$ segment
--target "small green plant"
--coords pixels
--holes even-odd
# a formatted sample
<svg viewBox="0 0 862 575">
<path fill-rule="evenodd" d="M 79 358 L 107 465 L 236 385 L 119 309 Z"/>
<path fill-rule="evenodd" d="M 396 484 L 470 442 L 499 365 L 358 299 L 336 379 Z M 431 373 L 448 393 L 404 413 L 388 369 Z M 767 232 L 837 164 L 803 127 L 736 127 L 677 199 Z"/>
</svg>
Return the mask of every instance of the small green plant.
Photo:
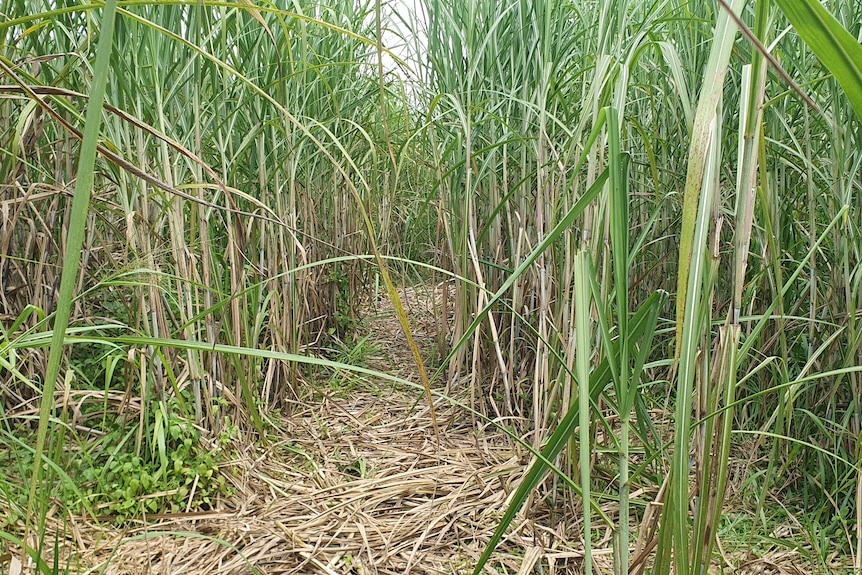
<svg viewBox="0 0 862 575">
<path fill-rule="evenodd" d="M 370 342 L 370 335 L 366 335 L 358 340 L 347 342 L 334 338 L 332 343 L 334 347 L 330 349 L 330 355 L 332 360 L 342 364 L 353 366 L 364 367 L 368 358 L 374 350 L 373 346 Z M 341 394 L 346 393 L 353 389 L 357 377 L 356 373 L 338 370 L 330 376 L 329 387 Z"/>
<path fill-rule="evenodd" d="M 214 446 L 210 448 L 205 447 L 199 431 L 179 414 L 177 400 L 168 401 L 168 412 L 159 404 L 149 419 L 147 428 L 152 432 L 151 441 L 137 450 L 133 440 L 138 430 L 137 426 L 124 426 L 121 420 L 117 420 L 106 435 L 94 443 L 80 443 L 78 452 L 70 456 L 70 465 L 78 468 L 79 486 L 60 485 L 60 499 L 74 512 L 84 512 L 84 502 L 78 499 L 80 493 L 93 510 L 115 516 L 120 523 L 128 518 L 148 514 L 212 508 L 218 496 L 228 496 L 230 491 L 224 477 L 218 472 L 219 462 L 224 458 L 223 452 L 237 436 L 237 428 L 229 423 L 223 427 Z"/>
<path fill-rule="evenodd" d="M 345 465 L 339 465 L 340 469 L 344 474 L 359 478 L 365 479 L 370 477 L 368 466 L 368 460 L 364 458 L 360 458 Z"/>
<path fill-rule="evenodd" d="M 329 335 L 339 338 L 349 337 L 355 330 L 357 323 L 352 304 L 350 279 L 341 264 L 335 264 L 331 268 L 327 279 L 330 287 L 331 324 L 328 330 Z"/>
</svg>

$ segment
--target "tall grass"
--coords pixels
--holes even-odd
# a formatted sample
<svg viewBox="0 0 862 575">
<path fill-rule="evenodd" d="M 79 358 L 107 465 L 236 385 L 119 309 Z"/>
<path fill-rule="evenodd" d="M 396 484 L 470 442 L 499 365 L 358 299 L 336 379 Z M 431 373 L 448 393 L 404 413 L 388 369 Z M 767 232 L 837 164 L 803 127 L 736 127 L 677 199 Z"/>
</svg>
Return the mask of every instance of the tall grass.
<svg viewBox="0 0 862 575">
<path fill-rule="evenodd" d="M 454 269 L 465 276 L 473 273 L 464 257 L 472 237 L 486 238 L 483 275 L 492 292 L 530 250 L 540 244 L 570 200 L 621 152 L 611 144 L 622 141 L 632 164 L 610 173 L 626 183 L 629 213 L 614 207 L 614 182 L 562 239 L 549 245 L 500 301 L 512 320 L 497 330 L 493 312 L 482 314 L 493 337 L 475 338 L 472 349 L 462 349 L 453 368 L 472 364 L 467 357 L 503 357 L 486 364 L 494 373 L 482 391 L 498 414 L 523 414 L 537 447 L 574 404 L 569 403 L 578 324 L 573 308 L 572 263 L 581 244 L 590 250 L 599 289 L 595 314 L 605 305 L 615 328 L 605 336 L 619 340 L 619 352 L 604 351 L 599 337 L 589 355 L 595 367 L 606 352 L 617 369 L 590 418 L 608 428 L 608 414 L 621 423 L 611 451 L 619 453 L 618 571 L 628 571 L 630 417 L 636 416 L 637 443 L 648 453 L 668 453 L 671 470 L 658 539 L 656 572 L 698 572 L 709 563 L 721 514 L 733 436 L 737 379 L 770 397 L 765 410 L 738 426 L 793 439 L 793 410 L 784 391 L 799 371 L 814 367 L 793 362 L 794 337 L 818 337 L 824 315 L 802 325 L 791 320 L 806 295 L 820 299 L 814 284 L 823 270 L 812 263 L 810 249 L 823 227 L 835 225 L 830 213 L 801 220 L 793 211 L 796 183 L 817 176 L 812 167 L 834 153 L 818 142 L 808 117 L 803 133 L 790 136 L 798 152 L 791 161 L 782 135 L 763 126 L 802 127 L 786 119 L 785 108 L 804 106 L 775 69 L 767 75 L 763 54 L 737 34 L 737 21 L 753 22 L 751 35 L 774 52 L 801 55 L 807 50 L 792 34 L 783 34 L 777 51 L 767 34 L 783 17 L 770 2 L 758 2 L 747 12 L 744 3 L 699 4 L 603 2 L 594 8 L 562 2 L 494 4 L 439 2 L 430 5 L 429 64 L 440 100 L 435 105 L 438 147 L 454 173 L 440 184 L 445 226 Z M 652 355 L 653 365 L 670 367 L 665 360 L 674 359 L 673 370 L 650 374 L 674 384 L 675 426 L 671 445 L 653 435 L 644 397 L 637 391 L 650 380 L 630 381 L 626 323 L 629 307 L 661 288 L 676 294 L 675 345 L 664 344 L 665 355 Z M 614 105 L 623 119 L 619 128 L 606 127 L 607 143 L 588 150 L 590 162 L 583 173 L 570 167 L 581 146 L 583 130 L 606 105 Z M 485 302 L 466 281 L 459 291 L 457 312 L 468 318 Z M 808 265 L 810 287 L 788 298 L 788 276 L 801 270 Z M 810 239 L 808 244 L 782 244 L 779 228 Z M 814 131 L 828 138 L 834 125 L 828 116 L 819 116 Z M 780 441 L 762 439 L 778 463 Z M 828 413 L 813 414 L 808 404 L 803 418 L 823 423 Z M 727 326 L 715 332 L 713 318 L 727 317 Z M 463 341 L 464 322 L 455 324 L 455 340 Z M 689 518 L 691 494 L 698 496 L 694 519 Z M 597 446 L 572 443 L 573 447 L 596 453 Z M 723 265 L 733 269 L 733 281 L 719 272 Z M 533 400 L 530 406 L 511 401 L 512 396 Z M 855 277 L 849 260 L 842 277 Z M 786 464 L 801 459 L 783 451 Z M 751 266 L 752 230 L 757 258 Z M 845 289 L 842 299 L 851 302 L 856 296 Z M 637 278 L 636 289 L 628 291 L 629 278 Z M 824 109 L 844 96 L 819 103 Z M 844 506 L 845 530 L 852 514 Z M 810 74 L 794 80 L 805 85 Z M 768 471 L 766 488 L 776 475 Z"/>
<path fill-rule="evenodd" d="M 529 502 L 574 503 L 590 569 L 590 540 L 601 521 L 615 531 L 615 572 L 702 573 L 710 563 L 730 489 L 743 484 L 762 496 L 733 495 L 731 504 L 754 513 L 763 533 L 776 518 L 768 500 L 779 492 L 809 533 L 815 561 L 827 559 L 814 534 L 824 534 L 860 563 L 859 380 L 859 94 L 858 7 L 851 3 L 630 1 L 428 0 L 411 16 L 399 5 L 368 0 L 298 1 L 286 7 L 261 2 L 119 5 L 102 107 L 94 47 L 110 38 L 108 7 L 7 0 L 0 7 L 0 135 L 3 219 L 0 228 L 0 346 L 5 438 L 28 433 L 16 407 L 42 401 L 37 462 L 49 427 L 65 426 L 62 395 L 87 389 L 86 426 L 115 439 L 113 454 L 128 450 L 165 485 L 169 480 L 167 421 L 193 422 L 213 437 L 237 422 L 260 440 L 321 370 L 339 366 L 340 350 L 349 349 L 365 295 L 379 285 L 395 300 L 401 270 L 414 258 L 455 275 L 454 299 L 444 299 L 437 345 L 445 362 L 423 382 L 427 401 L 438 391 L 472 399 L 470 406 L 530 442 L 536 454 L 476 571 L 480 570 L 518 510 Z M 48 459 L 59 464 L 103 447 L 94 438 L 73 436 L 72 445 L 49 441 Z M 734 459 L 769 459 L 743 478 L 729 478 Z M 92 171 L 79 159 L 90 142 L 98 156 Z M 41 469 L 16 445 L 17 463 Z M 86 217 L 81 210 L 82 189 L 93 189 Z M 90 491 L 78 497 L 83 507 L 102 498 Z M 141 400 L 132 418 L 122 412 L 133 397 Z M 390 52 L 386 38 L 402 38 L 405 46 Z M 569 477 L 545 477 L 553 464 Z M 424 360 L 414 342 L 415 361 L 424 374 Z M 68 202 L 74 180 L 78 205 Z"/>
<path fill-rule="evenodd" d="M 88 330 L 87 343 L 73 344 L 64 361 L 53 351 L 51 368 L 60 368 L 61 398 L 84 390 L 96 392 L 80 406 L 87 427 L 96 433 L 71 450 L 52 441 L 49 456 L 61 464 L 90 452 L 99 461 L 100 433 L 125 438 L 110 451 L 132 449 L 135 471 L 158 479 L 149 489 L 174 492 L 169 452 L 176 420 L 194 437 L 193 422 L 214 437 L 239 420 L 262 436 L 268 413 L 289 407 L 313 375 L 300 361 L 338 358 L 338 349 L 350 345 L 359 303 L 382 267 L 351 256 L 369 253 L 400 255 L 401 247 L 391 241 L 413 223 L 392 206 L 417 203 L 423 172 L 399 178 L 399 171 L 416 170 L 406 94 L 395 71 L 379 69 L 373 3 L 295 4 L 290 12 L 270 6 L 136 6 L 119 8 L 104 107 L 94 96 L 89 64 L 103 17 L 96 8 L 15 2 L 3 5 L 4 94 L 4 205 L 2 266 L 4 329 L 2 354 L 6 407 L 25 406 L 40 394 L 46 407 L 39 432 L 63 423 L 55 394 L 41 383 L 44 361 L 37 335 L 46 331 L 46 319 L 57 307 L 73 306 L 68 335 Z M 70 230 L 87 229 L 83 251 L 74 247 L 74 236 L 59 224 L 67 208 L 65 190 L 75 179 L 77 145 L 84 123 L 79 110 L 90 101 L 101 118 L 91 212 L 73 216 Z M 90 491 L 70 507 L 117 500 L 106 483 L 89 481 Z M 69 269 L 76 289 L 57 292 L 60 264 Z M 10 435 L 26 432 L 15 415 L 3 419 Z M 58 256 L 64 248 L 81 255 L 81 265 Z M 60 342 L 66 329 L 56 314 L 53 331 Z M 242 354 L 218 352 L 220 345 L 255 351 Z M 129 418 L 124 406 L 139 399 L 140 411 Z M 386 117 L 379 116 L 380 97 L 386 97 Z M 132 339 L 110 339 L 120 331 Z"/>
</svg>

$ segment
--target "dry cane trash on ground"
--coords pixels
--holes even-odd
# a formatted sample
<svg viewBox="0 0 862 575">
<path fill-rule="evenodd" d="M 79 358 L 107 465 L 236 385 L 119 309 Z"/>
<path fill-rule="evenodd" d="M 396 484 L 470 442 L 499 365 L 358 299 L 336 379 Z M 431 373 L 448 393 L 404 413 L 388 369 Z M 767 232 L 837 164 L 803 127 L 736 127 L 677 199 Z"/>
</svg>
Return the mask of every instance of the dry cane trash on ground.
<svg viewBox="0 0 862 575">
<path fill-rule="evenodd" d="M 507 504 L 506 499 L 526 469 L 526 458 L 505 435 L 487 426 L 477 435 L 467 414 L 442 402 L 437 411 L 443 430 L 438 447 L 424 401 L 418 392 L 393 388 L 388 382 L 352 380 L 349 391 L 342 389 L 305 404 L 279 423 L 284 438 L 265 447 L 251 445 L 220 470 L 235 487 L 236 495 L 209 512 L 153 516 L 122 527 L 103 522 L 99 525 L 75 518 L 52 517 L 55 532 L 68 535 L 60 550 L 71 572 L 120 574 L 301 573 L 334 575 L 463 573 L 470 570 L 493 532 Z M 550 573 L 569 573 L 582 562 L 582 546 L 568 535 L 578 531 L 558 512 L 552 517 L 547 505 L 540 501 L 529 514 L 521 514 L 496 553 L 496 565 L 511 573 L 531 573 L 538 562 L 551 566 Z M 398 323 L 387 300 L 370 303 L 368 327 L 372 352 L 366 365 L 413 380 L 415 371 Z M 427 291 L 406 290 L 402 295 L 418 339 L 433 347 L 435 326 L 433 306 L 427 300 Z"/>
<path fill-rule="evenodd" d="M 58 532 L 70 534 L 65 550 L 70 571 L 111 575 L 154 574 L 239 574 L 408 575 L 468 573 L 494 531 L 511 494 L 528 467 L 529 458 L 504 435 L 486 424 L 477 434 L 468 413 L 441 402 L 438 415 L 443 427 L 438 447 L 420 392 L 396 390 L 387 383 L 363 380 L 338 397 L 325 396 L 280 422 L 285 438 L 266 447 L 251 446 L 221 470 L 236 486 L 236 495 L 213 511 L 162 516 L 121 528 L 108 524 L 97 525 L 77 520 L 55 523 Z M 539 497 L 519 515 L 493 557 L 491 572 L 560 574 L 583 572 L 583 547 L 579 539 L 581 525 L 569 505 L 553 510 Z M 378 301 L 367 324 L 375 352 L 367 361 L 370 367 L 413 379 L 412 361 L 388 302 Z M 419 339 L 433 346 L 434 310 L 423 291 L 406 290 L 402 295 Z M 744 562 L 737 573 L 801 573 L 790 565 L 793 558 L 786 555 L 773 562 L 760 557 Z M 612 573 L 611 532 L 609 528 L 593 550 L 595 573 Z"/>
<path fill-rule="evenodd" d="M 474 562 L 504 509 L 506 496 L 523 465 L 505 442 L 495 437 L 477 443 L 464 432 L 445 433 L 438 450 L 428 422 L 407 416 L 412 397 L 391 396 L 384 402 L 378 397 L 351 401 L 329 400 L 290 421 L 290 439 L 272 446 L 255 460 L 249 457 L 237 462 L 247 480 L 231 510 L 198 515 L 194 520 L 164 520 L 144 528 L 116 532 L 99 542 L 94 533 L 81 534 L 86 563 L 99 564 L 110 559 L 109 574 L 144 573 L 250 573 L 252 564 L 260 573 L 382 574 L 464 573 Z M 525 557 L 553 556 L 561 574 L 578 554 L 576 542 L 563 540 L 545 518 L 522 519 L 502 547 L 500 556 L 510 572 L 520 572 Z"/>
</svg>

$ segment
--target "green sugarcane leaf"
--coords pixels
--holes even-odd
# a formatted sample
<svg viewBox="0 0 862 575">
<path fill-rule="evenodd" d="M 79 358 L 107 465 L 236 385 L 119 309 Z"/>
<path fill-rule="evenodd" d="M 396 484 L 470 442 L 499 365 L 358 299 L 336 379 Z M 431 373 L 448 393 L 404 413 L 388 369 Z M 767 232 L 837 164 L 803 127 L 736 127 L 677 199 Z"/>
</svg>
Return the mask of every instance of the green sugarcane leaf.
<svg viewBox="0 0 862 575">
<path fill-rule="evenodd" d="M 87 216 L 94 179 L 94 170 L 98 140 L 102 119 L 102 109 L 110 68 L 117 0 L 107 0 L 102 15 L 101 27 L 80 153 L 75 187 L 68 219 L 68 229 L 53 334 L 40 404 L 38 426 L 33 468 L 28 500 L 28 516 L 33 517 L 38 490 L 41 481 L 42 457 L 45 451 L 50 421 L 50 412 L 54 402 L 54 393 L 64 351 L 65 337 L 70 315 L 86 228 Z M 44 497 L 37 519 L 40 533 L 44 530 L 47 507 Z"/>
<path fill-rule="evenodd" d="M 862 120 L 862 47 L 838 21 L 816 0 L 777 0 L 778 5 L 798 34 L 835 78 L 845 93 L 857 116 Z"/>
<path fill-rule="evenodd" d="M 579 423 L 579 398 L 570 404 L 568 410 L 562 418 L 541 452 L 542 458 L 538 458 L 527 472 L 515 493 L 510 504 L 483 552 L 473 571 L 473 575 L 478 575 L 487 563 L 515 516 L 525 503 L 533 489 L 540 483 L 549 471 L 547 461 L 553 461 L 567 444 Z M 629 336 L 627 340 L 632 347 L 629 351 L 634 352 L 633 343 L 642 339 L 645 347 L 651 343 L 654 333 L 647 333 L 649 329 L 655 330 L 655 317 L 666 298 L 664 292 L 654 292 L 633 315 L 629 324 Z M 591 375 L 589 380 L 590 400 L 594 404 L 612 379 L 610 365 L 606 356 Z"/>
</svg>

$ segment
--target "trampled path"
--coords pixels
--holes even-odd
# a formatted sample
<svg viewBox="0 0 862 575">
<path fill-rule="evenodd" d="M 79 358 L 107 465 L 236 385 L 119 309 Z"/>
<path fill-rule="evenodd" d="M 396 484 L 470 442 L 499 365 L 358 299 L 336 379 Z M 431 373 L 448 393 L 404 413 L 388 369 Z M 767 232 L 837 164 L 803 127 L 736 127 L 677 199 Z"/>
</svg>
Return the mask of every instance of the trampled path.
<svg viewBox="0 0 862 575">
<path fill-rule="evenodd" d="M 106 574 L 173 573 L 300 573 L 333 575 L 466 573 L 475 563 L 506 507 L 506 500 L 525 469 L 525 460 L 506 437 L 490 428 L 477 435 L 461 410 L 441 403 L 438 409 L 442 437 L 438 447 L 423 398 L 417 391 L 342 373 L 330 392 L 303 406 L 282 422 L 284 440 L 264 448 L 251 447 L 223 470 L 235 485 L 236 495 L 212 512 L 170 517 L 135 528 L 107 532 L 84 528 L 76 534 L 82 562 L 90 567 L 107 564 Z M 530 574 L 540 560 L 545 567 L 544 573 L 573 573 L 581 570 L 581 544 L 568 538 L 578 528 L 558 513 L 553 520 L 549 507 L 540 501 L 516 520 L 492 562 L 499 572 Z M 368 367 L 415 381 L 415 368 L 389 303 L 381 299 L 368 310 Z M 434 315 L 428 291 L 406 290 L 402 295 L 417 337 L 425 351 L 433 345 Z M 610 565 L 610 549 L 598 552 L 595 560 Z"/>
<path fill-rule="evenodd" d="M 505 436 L 488 426 L 477 433 L 468 415 L 444 402 L 438 408 L 442 440 L 437 444 L 422 395 L 415 390 L 350 374 L 339 374 L 323 397 L 307 402 L 282 422 L 283 440 L 263 448 L 251 445 L 222 471 L 235 485 L 236 495 L 211 512 L 165 517 L 138 527 L 121 529 L 76 528 L 73 533 L 82 567 L 106 567 L 106 574 L 224 574 L 407 575 L 469 573 L 507 506 L 507 499 L 526 470 L 526 458 Z M 516 519 L 495 554 L 489 572 L 525 575 L 536 573 L 550 574 L 583 573 L 580 519 L 567 504 L 555 510 L 538 497 Z M 417 382 L 415 368 L 389 303 L 381 299 L 369 308 L 366 324 L 370 354 L 363 359 L 368 367 Z M 401 293 L 418 338 L 426 352 L 431 348 L 435 331 L 432 290 L 406 290 Z M 793 564 L 799 557 L 785 550 L 783 555 L 736 560 L 741 575 L 799 574 Z M 594 542 L 594 573 L 612 573 L 611 530 L 598 526 L 600 538 Z M 615 505 L 602 506 L 609 516 L 615 515 Z"/>
</svg>

